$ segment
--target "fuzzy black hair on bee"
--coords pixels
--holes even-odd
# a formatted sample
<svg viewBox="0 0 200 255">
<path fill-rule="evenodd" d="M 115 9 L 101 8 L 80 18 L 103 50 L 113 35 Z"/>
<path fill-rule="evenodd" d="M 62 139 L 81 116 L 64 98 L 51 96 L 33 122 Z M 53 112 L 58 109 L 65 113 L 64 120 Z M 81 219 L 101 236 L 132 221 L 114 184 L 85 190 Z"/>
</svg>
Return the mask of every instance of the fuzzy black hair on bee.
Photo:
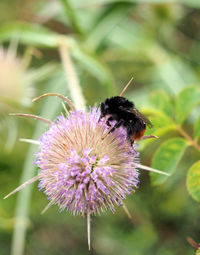
<svg viewBox="0 0 200 255">
<path fill-rule="evenodd" d="M 127 138 L 132 144 L 136 140 L 141 138 L 144 134 L 146 130 L 146 125 L 150 126 L 148 127 L 153 127 L 150 121 L 136 109 L 134 103 L 121 96 L 116 96 L 114 97 L 108 98 L 103 102 L 100 105 L 101 114 L 100 119 L 104 117 L 108 117 L 106 123 L 110 128 L 111 126 L 111 122 L 115 120 L 116 122 L 114 126 L 110 129 L 109 133 L 114 132 L 115 129 L 121 126 L 122 126 L 126 129 L 127 133 Z"/>
</svg>

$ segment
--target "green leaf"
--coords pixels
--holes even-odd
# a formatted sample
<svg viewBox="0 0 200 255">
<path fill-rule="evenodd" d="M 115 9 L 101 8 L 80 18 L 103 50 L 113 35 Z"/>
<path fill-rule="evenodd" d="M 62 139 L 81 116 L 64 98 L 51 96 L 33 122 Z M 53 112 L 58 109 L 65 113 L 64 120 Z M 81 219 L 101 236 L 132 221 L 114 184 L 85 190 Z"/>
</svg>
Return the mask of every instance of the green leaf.
<svg viewBox="0 0 200 255">
<path fill-rule="evenodd" d="M 137 3 L 142 4 L 140 3 L 162 4 L 167 3 L 167 4 L 171 2 L 176 3 L 180 3 L 196 8 L 200 7 L 200 1 L 198 0 L 127 0 L 127 2 L 133 3 Z M 86 0 L 82 1 L 78 0 L 73 0 L 74 2 L 75 7 L 78 8 L 86 6 L 98 4 L 99 5 L 107 4 L 115 2 L 120 2 L 120 0 Z"/>
<path fill-rule="evenodd" d="M 57 44 L 60 37 L 60 35 L 53 32 L 45 27 L 42 26 L 37 24 L 32 24 L 24 22 L 15 22 L 13 23 L 8 23 L 4 25 L 0 26 L 0 42 L 7 41 L 14 38 L 18 39 L 23 43 L 27 45 L 49 47 L 57 47 Z"/>
<path fill-rule="evenodd" d="M 189 193 L 196 201 L 200 202 L 200 161 L 198 161 L 192 165 L 189 170 L 187 176 L 187 188 Z"/>
<path fill-rule="evenodd" d="M 173 138 L 165 142 L 160 146 L 156 152 L 153 157 L 152 163 L 152 167 L 166 172 L 170 174 L 172 174 L 177 166 L 184 152 L 188 145 L 188 142 L 182 138 Z M 162 184 L 167 178 L 166 176 L 153 173 L 151 173 L 151 181 L 153 185 Z"/>
<path fill-rule="evenodd" d="M 67 0 L 60 0 L 60 1 L 63 6 L 63 8 L 69 21 L 71 26 L 77 33 L 82 34 L 83 34 L 83 31 L 81 26 L 80 21 L 71 3 L 73 1 Z"/>
<path fill-rule="evenodd" d="M 150 97 L 150 102 L 155 109 L 156 109 L 163 112 L 163 113 L 172 118 L 173 116 L 173 107 L 170 101 L 170 99 L 168 95 L 163 91 L 156 91 L 152 93 Z"/>
<path fill-rule="evenodd" d="M 194 128 L 194 137 L 196 141 L 200 136 L 200 115 L 196 122 Z"/>
<path fill-rule="evenodd" d="M 94 51 L 96 50 L 105 38 L 105 37 L 110 35 L 110 31 L 112 31 L 116 26 L 122 20 L 126 17 L 128 12 L 129 12 L 131 7 L 133 7 L 134 6 L 130 4 L 125 2 L 126 3 L 119 3 L 111 4 L 109 8 L 103 13 L 102 14 L 93 30 L 91 32 L 86 40 L 85 44 L 86 46 Z"/>
<path fill-rule="evenodd" d="M 175 124 L 171 118 L 166 115 L 158 109 L 159 110 L 148 107 L 149 108 L 145 107 L 146 108 L 142 108 L 142 113 L 144 113 L 152 123 L 153 125 L 154 126 L 150 129 L 148 129 L 148 133 L 150 134 L 154 134 L 158 129 L 165 128 L 167 126 L 171 126 Z"/>
<path fill-rule="evenodd" d="M 153 125 L 153 127 L 151 128 L 147 128 L 145 135 L 154 135 L 160 137 L 171 131 L 176 130 L 176 126 L 172 119 L 170 118 L 162 112 L 155 109 L 150 109 L 149 107 L 147 108 L 141 108 L 143 109 L 142 112 L 143 113 L 148 116 L 150 115 L 149 119 Z M 139 147 L 141 148 L 143 149 L 151 143 L 155 141 L 157 139 L 146 139 L 146 140 L 139 142 L 143 145 Z"/>
<path fill-rule="evenodd" d="M 176 125 L 172 124 L 158 129 L 157 129 L 155 133 L 153 134 L 159 137 L 163 136 L 164 135 L 169 132 L 176 130 Z"/>
<path fill-rule="evenodd" d="M 145 134 L 146 135 L 151 135 L 158 136 L 158 140 L 160 137 L 171 131 L 176 130 L 176 127 L 173 123 L 172 125 L 168 125 L 164 127 L 157 129 L 153 132 L 148 130 Z M 140 144 L 139 150 L 141 151 L 145 148 L 151 143 L 155 142 L 157 139 L 151 138 L 149 139 L 142 140 L 141 139 Z"/>
<path fill-rule="evenodd" d="M 181 90 L 187 86 L 186 84 L 194 84 L 198 83 L 198 80 L 194 71 L 190 66 L 176 57 L 170 54 L 162 48 L 161 48 L 159 44 L 155 45 L 157 46 L 152 47 L 152 52 L 150 56 L 154 62 L 156 66 L 154 77 L 156 79 L 160 78 L 161 82 L 168 89 L 171 94 L 177 95 Z M 160 61 L 159 61 L 160 56 L 164 60 Z M 156 54 L 156 51 L 160 53 Z"/>
<path fill-rule="evenodd" d="M 178 95 L 176 101 L 176 119 L 178 123 L 178 124 L 182 124 L 188 116 L 193 109 L 200 103 L 200 90 L 196 87 L 191 86 L 183 89 Z"/>
<path fill-rule="evenodd" d="M 176 126 L 172 119 L 170 118 L 162 112 L 155 109 L 152 109 L 148 107 L 149 108 L 142 108 L 142 113 L 144 113 L 149 119 L 153 125 L 152 129 L 147 127 L 147 130 L 145 134 L 146 135 L 154 135 L 159 137 L 157 138 L 159 138 L 167 133 L 171 131 L 176 130 Z M 148 146 L 150 144 L 156 141 L 158 139 L 154 139 L 152 138 L 150 139 L 146 139 L 142 141 L 140 141 L 140 150 L 142 150 Z"/>
</svg>

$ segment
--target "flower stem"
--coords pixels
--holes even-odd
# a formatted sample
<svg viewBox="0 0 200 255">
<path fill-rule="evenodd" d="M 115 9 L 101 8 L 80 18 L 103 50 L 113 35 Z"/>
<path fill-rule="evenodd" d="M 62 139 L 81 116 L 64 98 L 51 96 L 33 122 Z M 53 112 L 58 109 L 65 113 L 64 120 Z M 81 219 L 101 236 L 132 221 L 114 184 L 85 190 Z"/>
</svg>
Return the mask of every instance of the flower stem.
<svg viewBox="0 0 200 255">
<path fill-rule="evenodd" d="M 74 65 L 71 59 L 68 48 L 66 40 L 62 39 L 59 42 L 59 51 L 63 66 L 64 70 L 65 70 L 66 78 L 68 82 L 68 86 L 70 91 L 72 100 L 76 108 L 79 109 L 85 110 L 85 107 L 86 103 L 82 93 L 78 78 L 77 77 Z"/>
<path fill-rule="evenodd" d="M 91 225 L 90 220 L 90 212 L 88 209 L 87 216 L 87 228 L 88 242 L 88 249 L 90 250 L 91 241 L 90 240 L 91 236 L 90 231 L 91 226 L 90 223 Z"/>
<path fill-rule="evenodd" d="M 183 137 L 189 142 L 191 146 L 195 147 L 198 151 L 200 151 L 200 147 L 196 141 L 192 139 L 193 138 L 189 136 L 182 128 L 182 127 L 177 125 L 176 128 Z"/>
</svg>

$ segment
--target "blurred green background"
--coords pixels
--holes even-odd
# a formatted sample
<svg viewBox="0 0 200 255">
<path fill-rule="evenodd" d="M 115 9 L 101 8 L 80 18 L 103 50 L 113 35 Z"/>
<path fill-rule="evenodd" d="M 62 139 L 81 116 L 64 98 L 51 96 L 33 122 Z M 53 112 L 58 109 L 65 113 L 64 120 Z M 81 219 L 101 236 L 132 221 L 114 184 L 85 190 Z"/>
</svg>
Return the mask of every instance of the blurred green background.
<svg viewBox="0 0 200 255">
<path fill-rule="evenodd" d="M 4 196 L 19 185 L 20 181 L 30 179 L 37 171 L 32 164 L 37 146 L 19 142 L 19 138 L 31 138 L 38 139 L 47 128 L 44 124 L 34 120 L 8 116 L 9 112 L 22 112 L 40 115 L 53 120 L 62 110 L 61 100 L 54 98 L 44 99 L 37 103 L 32 104 L 31 99 L 43 93 L 56 92 L 70 97 L 70 89 L 62 67 L 58 46 L 61 36 L 67 43 L 80 85 L 88 106 L 96 104 L 113 95 L 118 95 L 126 83 L 134 76 L 134 81 L 125 94 L 127 98 L 135 102 L 136 106 L 152 120 L 154 127 L 150 132 L 161 137 L 155 141 L 141 142 L 139 147 L 142 164 L 159 167 L 158 154 L 156 159 L 152 154 L 170 138 L 180 139 L 181 135 L 171 125 L 174 120 L 174 112 L 181 114 L 188 113 L 179 123 L 186 132 L 192 136 L 195 123 L 196 145 L 200 134 L 199 107 L 200 96 L 199 92 L 200 82 L 200 0 L 131 0 L 127 1 L 105 0 L 45 0 L 0 0 L 0 7 L 0 175 L 1 198 L 0 203 L 0 255 L 16 254 L 22 255 L 23 248 L 26 255 L 62 255 L 66 254 L 125 255 L 186 255 L 195 254 L 195 249 L 188 243 L 187 238 L 192 238 L 196 243 L 200 242 L 200 204 L 190 196 L 186 187 L 186 177 L 189 167 L 199 159 L 200 151 L 194 147 L 186 148 L 172 162 L 172 170 L 177 169 L 170 178 L 156 186 L 153 177 L 141 169 L 139 189 L 132 195 L 128 197 L 125 203 L 132 215 L 132 220 L 128 219 L 122 208 L 118 208 L 114 215 L 110 212 L 92 218 L 92 250 L 87 249 L 86 218 L 72 216 L 67 212 L 60 213 L 55 205 L 43 215 L 39 214 L 47 203 L 45 195 L 37 190 L 37 183 L 4 201 Z M 180 100 L 180 92 L 186 90 L 184 100 Z M 26 237 L 22 235 L 24 225 L 27 229 Z M 168 112 L 172 119 L 166 118 Z M 196 200 L 200 201 L 200 195 Z"/>
</svg>

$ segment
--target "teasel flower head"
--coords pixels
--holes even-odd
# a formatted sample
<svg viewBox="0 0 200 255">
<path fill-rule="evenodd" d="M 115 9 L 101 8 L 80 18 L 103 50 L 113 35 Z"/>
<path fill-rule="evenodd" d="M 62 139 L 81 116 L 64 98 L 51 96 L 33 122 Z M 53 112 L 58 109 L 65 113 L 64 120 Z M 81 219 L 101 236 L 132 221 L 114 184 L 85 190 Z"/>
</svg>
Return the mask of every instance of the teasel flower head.
<svg viewBox="0 0 200 255">
<path fill-rule="evenodd" d="M 109 128 L 104 121 L 99 121 L 100 115 L 100 110 L 96 108 L 91 108 L 89 112 L 75 111 L 67 118 L 63 116 L 59 116 L 50 127 L 48 131 L 41 136 L 40 141 L 40 149 L 37 154 L 36 163 L 40 169 L 39 176 L 40 181 L 39 186 L 47 196 L 51 204 L 57 204 L 61 210 L 66 209 L 74 214 L 80 214 L 91 213 L 95 214 L 108 209 L 115 211 L 115 205 L 119 206 L 123 205 L 123 199 L 137 187 L 138 181 L 138 172 L 133 164 L 137 154 L 126 138 L 126 134 L 122 127 L 103 138 Z"/>
<path fill-rule="evenodd" d="M 49 129 L 40 137 L 39 141 L 24 139 L 28 142 L 34 143 L 39 145 L 39 150 L 36 155 L 35 164 L 39 167 L 39 171 L 38 175 L 24 183 L 9 194 L 5 198 L 20 190 L 29 184 L 39 180 L 39 189 L 44 191 L 50 203 L 43 209 L 43 214 L 52 204 L 57 204 L 61 211 L 65 209 L 75 215 L 87 215 L 88 233 L 88 244 L 90 249 L 90 216 L 93 214 L 99 214 L 109 209 L 115 213 L 115 206 L 123 206 L 128 215 L 129 213 L 123 202 L 126 196 L 134 192 L 138 185 L 138 173 L 137 166 L 146 170 L 159 171 L 140 165 L 138 158 L 138 153 L 127 138 L 126 130 L 122 127 L 117 128 L 114 132 L 110 132 L 105 118 L 100 119 L 100 108 L 93 107 L 87 112 L 76 110 L 70 100 L 59 94 L 49 93 L 36 98 L 35 101 L 43 97 L 54 95 L 63 99 L 71 108 L 71 113 L 66 116 L 62 115 L 58 116 L 54 122 L 35 115 L 25 114 L 16 114 L 20 116 L 32 117 L 43 121 L 49 125 Z M 111 126 L 115 124 L 114 120 Z"/>
<path fill-rule="evenodd" d="M 27 69 L 27 66 L 25 66 L 22 59 L 16 56 L 16 53 L 12 46 L 7 51 L 0 47 L 0 86 L 1 96 L 0 113 L 3 114 L 8 113 L 12 109 L 16 107 L 16 105 L 20 106 L 24 106 L 26 107 L 31 105 L 31 97 L 33 97 L 33 89 L 31 75 L 31 71 Z M 12 103 L 14 103 L 15 107 L 12 108 Z"/>
<path fill-rule="evenodd" d="M 18 129 L 18 124 L 17 120 L 9 117 L 8 114 L 11 112 L 15 112 L 25 108 L 28 109 L 32 105 L 31 100 L 33 96 L 35 91 L 33 86 L 34 82 L 33 77 L 33 71 L 28 68 L 27 58 L 26 53 L 24 56 L 20 57 L 17 56 L 17 40 L 10 42 L 8 49 L 4 49 L 4 48 L 0 46 L 0 107 L 0 127 L 2 136 L 1 137 L 2 140 L 5 140 L 5 145 L 4 150 L 9 153 L 14 146 L 17 137 Z"/>
</svg>

